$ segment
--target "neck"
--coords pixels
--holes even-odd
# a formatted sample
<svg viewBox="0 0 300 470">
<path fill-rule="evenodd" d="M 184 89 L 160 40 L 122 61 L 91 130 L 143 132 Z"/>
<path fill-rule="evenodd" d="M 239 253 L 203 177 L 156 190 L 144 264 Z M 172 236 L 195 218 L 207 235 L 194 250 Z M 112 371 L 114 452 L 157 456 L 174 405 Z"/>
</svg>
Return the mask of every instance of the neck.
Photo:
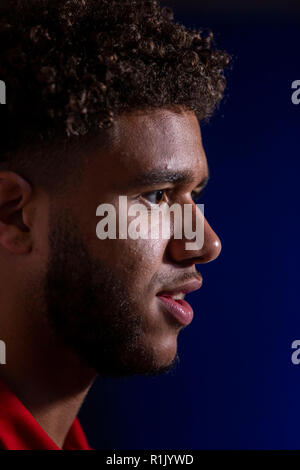
<svg viewBox="0 0 300 470">
<path fill-rule="evenodd" d="M 58 447 L 62 448 L 66 437 L 70 428 L 95 377 L 95 372 L 85 364 L 69 349 L 61 345 L 57 339 L 46 330 L 37 332 L 33 330 L 20 334 L 10 326 L 6 329 L 4 325 L 1 329 L 1 339 L 6 343 L 7 359 L 7 364 L 1 366 L 0 373 L 1 377 L 31 413 L 36 420 Z"/>
</svg>

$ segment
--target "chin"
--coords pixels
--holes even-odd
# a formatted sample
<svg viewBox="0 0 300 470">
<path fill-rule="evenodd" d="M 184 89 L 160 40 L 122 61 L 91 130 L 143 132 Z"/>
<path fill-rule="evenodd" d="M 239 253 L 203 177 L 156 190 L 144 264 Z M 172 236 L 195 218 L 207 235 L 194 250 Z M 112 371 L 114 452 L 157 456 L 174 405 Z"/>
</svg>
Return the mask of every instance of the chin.
<svg viewBox="0 0 300 470">
<path fill-rule="evenodd" d="M 167 338 L 163 338 L 156 342 L 152 346 L 152 354 L 153 360 L 153 364 L 155 364 L 154 368 L 159 372 L 157 373 L 162 373 L 170 369 L 174 368 L 178 361 L 177 346 L 177 335 L 171 335 Z"/>
<path fill-rule="evenodd" d="M 90 361 L 89 363 L 94 369 L 97 374 L 108 377 L 127 377 L 137 375 L 155 376 L 164 374 L 175 368 L 179 360 L 177 353 L 177 342 L 173 337 L 173 341 L 153 342 L 140 343 L 136 349 L 129 351 L 118 352 L 119 355 L 107 357 L 103 360 L 96 356 L 96 361 Z"/>
</svg>

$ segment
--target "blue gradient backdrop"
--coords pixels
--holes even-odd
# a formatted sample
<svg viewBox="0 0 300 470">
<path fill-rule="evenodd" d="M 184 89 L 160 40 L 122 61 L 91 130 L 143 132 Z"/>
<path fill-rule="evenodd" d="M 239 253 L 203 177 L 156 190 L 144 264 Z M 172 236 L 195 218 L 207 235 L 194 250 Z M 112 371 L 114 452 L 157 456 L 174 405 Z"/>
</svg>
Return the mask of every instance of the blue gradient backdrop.
<svg viewBox="0 0 300 470">
<path fill-rule="evenodd" d="M 300 107 L 291 103 L 291 82 L 300 78 L 300 66 L 297 46 L 300 42 L 300 23 L 295 12 L 268 14 L 232 10 L 222 14 L 218 8 L 202 11 L 198 3 L 186 1 L 176 7 L 176 19 L 190 26 L 209 26 L 216 34 L 217 44 L 231 53 L 234 59 L 226 98 L 219 112 L 202 131 L 211 173 L 211 180 L 204 199 L 207 218 L 222 239 L 223 251 L 218 260 L 208 265 L 198 266 L 204 277 L 204 288 L 190 298 L 195 310 L 195 320 L 180 336 L 179 347 L 181 362 L 175 371 L 165 376 L 154 378 L 145 377 L 113 380 L 98 378 L 79 415 L 92 445 L 100 449 L 300 449 L 300 367 L 291 363 L 291 342 L 300 338 L 299 284 L 300 236 L 299 208 L 300 171 L 299 138 Z"/>
</svg>

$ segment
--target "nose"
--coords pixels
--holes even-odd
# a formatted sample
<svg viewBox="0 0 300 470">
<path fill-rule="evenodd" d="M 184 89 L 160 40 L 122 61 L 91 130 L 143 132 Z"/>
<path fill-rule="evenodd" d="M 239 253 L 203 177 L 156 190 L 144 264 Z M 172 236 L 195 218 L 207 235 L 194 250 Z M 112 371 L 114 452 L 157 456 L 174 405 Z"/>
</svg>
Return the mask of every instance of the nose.
<svg viewBox="0 0 300 470">
<path fill-rule="evenodd" d="M 169 256 L 177 263 L 184 263 L 185 265 L 202 264 L 210 262 L 216 259 L 220 254 L 222 247 L 220 239 L 208 222 L 200 210 L 196 206 L 194 216 L 201 219 L 199 222 L 203 224 L 203 232 L 204 238 L 202 246 L 198 248 L 196 244 L 196 248 L 192 250 L 188 250 L 186 246 L 192 240 L 187 240 L 184 235 L 184 232 L 182 239 L 171 238 L 169 242 Z"/>
</svg>

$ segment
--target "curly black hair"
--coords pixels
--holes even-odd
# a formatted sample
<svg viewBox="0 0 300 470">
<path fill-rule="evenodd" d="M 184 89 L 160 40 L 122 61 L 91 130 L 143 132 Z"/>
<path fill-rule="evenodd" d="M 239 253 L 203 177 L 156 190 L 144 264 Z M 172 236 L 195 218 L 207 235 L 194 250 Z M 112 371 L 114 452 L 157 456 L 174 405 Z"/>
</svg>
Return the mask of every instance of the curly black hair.
<svg viewBox="0 0 300 470">
<path fill-rule="evenodd" d="M 175 22 L 172 9 L 161 6 L 157 0 L 7 0 L 0 10 L 0 77 L 7 85 L 7 104 L 1 107 L 2 128 L 0 162 L 9 161 L 20 149 L 46 145 L 59 139 L 66 142 L 109 128 L 113 123 L 116 116 L 128 111 L 178 106 L 194 111 L 201 121 L 210 117 L 222 98 L 225 86 L 224 69 L 229 61 L 228 53 L 214 49 L 211 31 L 189 29 Z"/>
</svg>

